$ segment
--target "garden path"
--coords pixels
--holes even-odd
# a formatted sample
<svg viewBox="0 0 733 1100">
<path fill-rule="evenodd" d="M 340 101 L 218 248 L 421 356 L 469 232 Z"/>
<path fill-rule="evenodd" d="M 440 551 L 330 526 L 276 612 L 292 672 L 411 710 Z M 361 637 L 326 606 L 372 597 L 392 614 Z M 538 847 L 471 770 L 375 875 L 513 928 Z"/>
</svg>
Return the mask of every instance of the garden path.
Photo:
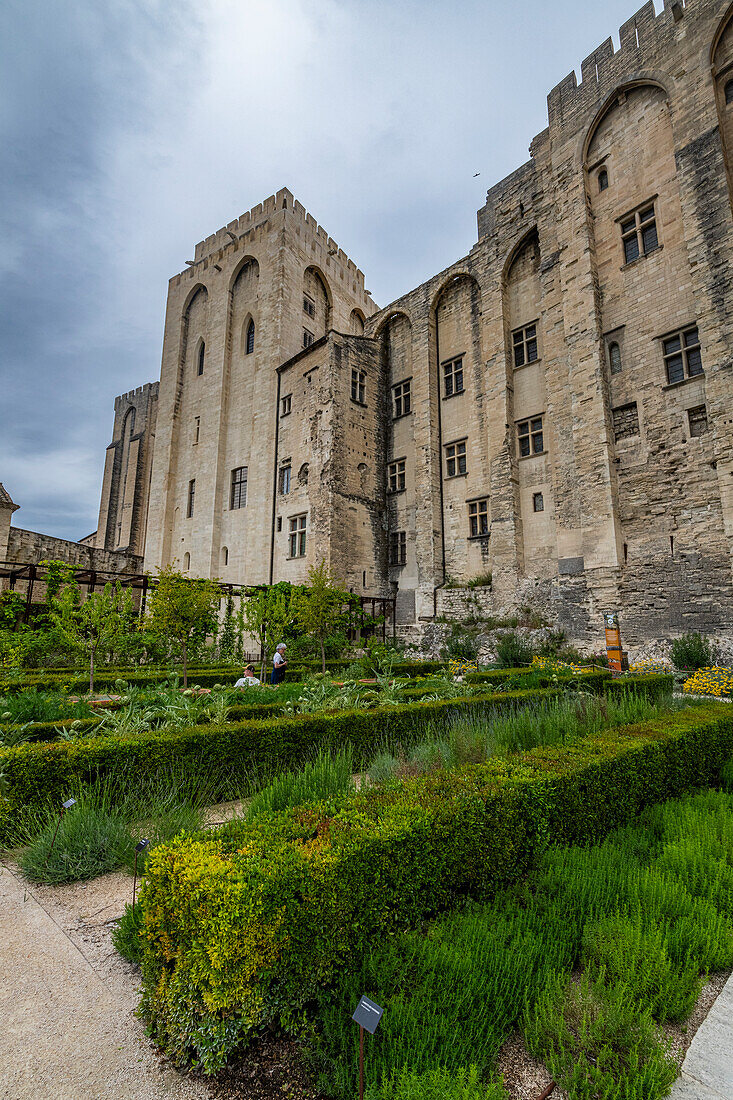
<svg viewBox="0 0 733 1100">
<path fill-rule="evenodd" d="M 683 1062 L 681 1075 L 674 1084 L 669 1100 L 730 1100 L 733 1096 L 733 976 L 732 974 L 695 1034 Z"/>
<path fill-rule="evenodd" d="M 113 873 L 89 883 L 63 887 L 30 886 L 9 864 L 0 864 L 0 942 L 3 948 L 0 975 L 0 1094 L 6 1100 L 36 1100 L 41 1096 L 61 1100 L 202 1100 L 210 1094 L 202 1084 L 181 1076 L 157 1057 L 134 1014 L 139 980 L 134 969 L 116 954 L 109 940 L 110 924 L 130 898 L 132 884 L 129 875 Z"/>
</svg>

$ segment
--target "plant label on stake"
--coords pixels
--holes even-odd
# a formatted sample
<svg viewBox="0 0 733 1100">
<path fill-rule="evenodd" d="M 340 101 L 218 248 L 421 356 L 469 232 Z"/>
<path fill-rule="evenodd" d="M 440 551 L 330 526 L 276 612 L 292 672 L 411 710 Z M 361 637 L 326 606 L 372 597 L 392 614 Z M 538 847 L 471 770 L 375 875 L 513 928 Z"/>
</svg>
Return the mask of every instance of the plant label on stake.
<svg viewBox="0 0 733 1100">
<path fill-rule="evenodd" d="M 383 1014 L 383 1009 L 363 994 L 351 1018 L 359 1025 L 360 1031 L 359 1076 L 359 1099 L 363 1100 L 364 1092 L 364 1030 L 366 1029 L 370 1034 L 374 1034 Z"/>
</svg>

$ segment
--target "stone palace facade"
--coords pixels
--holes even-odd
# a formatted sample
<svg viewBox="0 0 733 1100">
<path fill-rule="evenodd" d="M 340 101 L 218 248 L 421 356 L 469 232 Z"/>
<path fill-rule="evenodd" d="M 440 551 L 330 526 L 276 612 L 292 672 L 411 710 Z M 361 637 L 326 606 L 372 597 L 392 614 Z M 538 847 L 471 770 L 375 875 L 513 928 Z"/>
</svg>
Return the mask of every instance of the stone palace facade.
<svg viewBox="0 0 733 1100">
<path fill-rule="evenodd" d="M 523 603 L 542 605 L 576 637 L 584 635 L 606 607 L 620 608 L 630 640 L 694 629 L 721 632 L 733 626 L 733 6 L 712 0 L 666 1 L 658 15 L 649 2 L 620 28 L 620 49 L 607 40 L 548 96 L 548 127 L 531 142 L 529 160 L 490 190 L 478 216 L 478 240 L 468 255 L 383 309 L 376 308 L 355 265 L 285 188 L 196 247 L 194 260 L 170 281 L 160 382 L 118 397 L 104 483 L 96 547 L 141 555 L 148 571 L 175 560 L 191 574 L 240 583 L 305 580 L 308 566 L 323 558 L 357 593 L 396 595 L 403 623 L 433 618 L 446 583 L 492 575 L 490 605 L 500 612 Z"/>
</svg>

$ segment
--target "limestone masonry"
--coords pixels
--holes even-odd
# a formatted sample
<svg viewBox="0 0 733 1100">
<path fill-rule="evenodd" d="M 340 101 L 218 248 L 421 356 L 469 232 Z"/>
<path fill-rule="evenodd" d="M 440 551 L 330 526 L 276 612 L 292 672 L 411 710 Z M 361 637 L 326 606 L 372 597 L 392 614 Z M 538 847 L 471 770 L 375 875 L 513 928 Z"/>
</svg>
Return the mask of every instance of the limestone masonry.
<svg viewBox="0 0 733 1100">
<path fill-rule="evenodd" d="M 666 1 L 658 16 L 649 2 L 621 27 L 618 51 L 609 38 L 583 62 L 580 84 L 573 72 L 548 94 L 548 127 L 532 140 L 529 161 L 491 189 L 478 215 L 478 240 L 468 255 L 380 311 L 364 288 L 364 276 L 285 188 L 196 247 L 194 262 L 170 281 L 160 382 L 117 399 L 104 483 L 96 547 L 141 554 L 149 572 L 175 559 L 191 574 L 240 583 L 305 580 L 308 567 L 322 558 L 358 593 L 396 596 L 401 622 L 428 620 L 447 606 L 444 583 L 492 575 L 481 599 L 485 613 L 501 613 L 526 602 L 543 607 L 577 639 L 596 631 L 602 608 L 620 608 L 628 641 L 695 629 L 718 633 L 733 629 L 733 179 L 733 6 L 719 0 Z"/>
</svg>

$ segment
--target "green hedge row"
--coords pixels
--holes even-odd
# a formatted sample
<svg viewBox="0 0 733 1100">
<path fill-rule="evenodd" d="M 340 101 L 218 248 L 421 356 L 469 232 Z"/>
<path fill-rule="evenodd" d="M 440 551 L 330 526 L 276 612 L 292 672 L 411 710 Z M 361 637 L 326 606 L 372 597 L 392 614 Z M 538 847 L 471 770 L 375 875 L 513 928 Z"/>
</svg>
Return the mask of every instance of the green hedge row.
<svg viewBox="0 0 733 1100">
<path fill-rule="evenodd" d="M 24 809 L 65 800 L 72 788 L 117 773 L 138 784 L 170 767 L 189 768 L 210 781 L 213 798 L 229 796 L 234 775 L 241 783 L 254 773 L 269 775 L 311 759 L 319 750 L 337 751 L 346 741 L 352 744 L 357 767 L 371 760 L 383 745 L 408 744 L 424 736 L 426 722 L 447 726 L 455 715 L 482 715 L 561 695 L 559 688 L 476 696 L 464 699 L 411 703 L 374 709 L 243 721 L 199 726 L 173 731 L 151 731 L 122 738 L 104 735 L 75 741 L 34 742 L 0 749 L 0 774 L 4 774 L 5 796 L 0 796 L 0 843 L 11 834 L 13 816 Z"/>
<path fill-rule="evenodd" d="M 580 674 L 564 673 L 555 673 L 545 670 L 535 669 L 529 666 L 507 669 L 497 669 L 467 673 L 464 681 L 471 684 L 500 684 L 531 676 L 541 685 L 548 686 L 554 682 L 573 682 L 581 684 L 589 690 L 601 692 L 601 684 L 611 679 L 611 673 L 606 670 L 589 670 Z"/>
<path fill-rule="evenodd" d="M 334 804 L 309 804 L 281 814 L 261 814 L 250 823 L 225 826 L 217 835 L 179 840 L 152 851 L 140 900 L 143 917 L 142 967 L 144 987 L 142 1009 L 156 1041 L 174 1058 L 200 1065 L 212 1073 L 259 1028 L 271 1022 L 297 1029 L 310 999 L 344 966 L 398 929 L 411 926 L 466 896 L 484 898 L 525 872 L 548 839 L 564 844 L 596 842 L 611 829 L 633 819 L 644 806 L 715 781 L 733 749 L 733 716 L 728 706 L 712 704 L 634 726 L 606 731 L 565 747 L 535 749 L 508 761 L 495 761 L 405 781 L 398 787 L 372 788 Z"/>
<path fill-rule="evenodd" d="M 48 690 L 61 689 L 83 693 L 88 691 L 89 677 L 76 670 L 67 670 L 66 674 L 48 673 L 0 682 L 0 694 L 14 694 L 33 687 Z M 181 669 L 173 670 L 136 669 L 132 670 L 105 670 L 95 676 L 95 692 L 102 693 L 114 691 L 118 680 L 137 686 L 164 682 L 174 675 L 182 682 L 182 673 Z M 241 666 L 230 668 L 216 668 L 188 669 L 188 686 L 211 687 L 219 683 L 232 685 L 241 674 Z M 394 676 L 399 677 L 412 677 L 444 671 L 445 666 L 439 662 L 407 662 L 394 666 Z M 315 672 L 320 671 L 320 667 L 298 665 L 287 668 L 285 676 L 286 682 L 299 682 Z M 349 662 L 327 662 L 327 670 L 336 673 L 348 666 Z M 270 670 L 268 665 L 267 676 Z"/>
</svg>

